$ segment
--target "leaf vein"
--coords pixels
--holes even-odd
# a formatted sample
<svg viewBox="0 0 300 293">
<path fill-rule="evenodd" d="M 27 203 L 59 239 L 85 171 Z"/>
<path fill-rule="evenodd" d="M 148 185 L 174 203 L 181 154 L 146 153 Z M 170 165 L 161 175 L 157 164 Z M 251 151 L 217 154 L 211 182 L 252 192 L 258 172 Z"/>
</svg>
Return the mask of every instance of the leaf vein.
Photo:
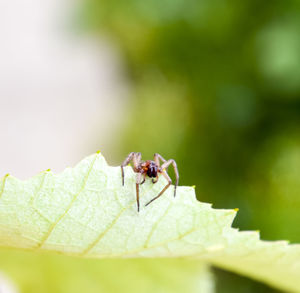
<svg viewBox="0 0 300 293">
<path fill-rule="evenodd" d="M 130 255 L 134 254 L 139 253 L 143 251 L 145 251 L 149 249 L 152 249 L 157 247 L 164 246 L 169 243 L 174 241 L 183 239 L 183 238 L 197 230 L 197 228 L 193 227 L 193 228 L 188 230 L 184 233 L 173 238 L 166 240 L 162 242 L 157 243 L 147 247 L 142 247 L 138 249 L 124 252 L 124 253 L 113 255 L 116 256 Z"/>
<path fill-rule="evenodd" d="M 111 230 L 123 213 L 126 209 L 127 208 L 123 208 L 116 217 L 103 232 L 101 232 L 93 242 L 89 245 L 88 246 L 81 254 L 82 256 L 88 254 L 89 251 L 94 248 L 101 239 Z"/>
<path fill-rule="evenodd" d="M 116 217 L 103 232 L 101 232 L 95 240 L 90 244 L 88 246 L 85 250 L 84 249 L 80 255 L 83 256 L 87 255 L 100 241 L 113 227 L 124 212 L 131 207 L 132 207 L 132 205 L 136 203 L 136 200 L 134 200 L 127 206 L 123 207 Z M 141 196 L 140 199 L 148 194 L 149 190 L 145 195 Z"/>
<path fill-rule="evenodd" d="M 147 248 L 151 239 L 153 234 L 157 228 L 159 224 L 168 213 L 173 204 L 173 202 L 171 202 L 168 206 L 167 208 L 163 214 L 159 219 L 159 220 L 156 221 L 152 227 L 151 231 L 149 232 L 151 233 L 149 233 L 144 245 L 144 248 Z"/>
<path fill-rule="evenodd" d="M 42 247 L 49 237 L 57 225 L 67 214 L 71 208 L 78 197 L 84 189 L 89 176 L 91 171 L 92 171 L 93 167 L 98 156 L 99 155 L 95 155 L 95 157 L 84 179 L 84 181 L 81 188 L 78 193 L 74 196 L 70 203 L 67 207 L 64 213 L 51 225 L 49 229 L 45 235 L 42 239 L 40 243 L 37 245 L 36 249 L 38 249 Z"/>
</svg>

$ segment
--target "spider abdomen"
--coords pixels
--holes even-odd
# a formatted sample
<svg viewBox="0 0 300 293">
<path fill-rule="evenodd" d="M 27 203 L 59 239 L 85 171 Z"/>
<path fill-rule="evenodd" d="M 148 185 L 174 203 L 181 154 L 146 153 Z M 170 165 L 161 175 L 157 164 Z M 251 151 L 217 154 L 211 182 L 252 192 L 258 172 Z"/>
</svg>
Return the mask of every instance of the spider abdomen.
<svg viewBox="0 0 300 293">
<path fill-rule="evenodd" d="M 151 161 L 147 161 L 146 164 L 145 169 L 143 170 L 145 170 L 148 177 L 153 178 L 157 177 L 158 169 L 157 164 L 156 166 L 155 162 Z"/>
<path fill-rule="evenodd" d="M 151 167 L 153 166 L 149 167 L 147 171 L 147 175 L 151 178 L 157 177 L 157 167 Z"/>
</svg>

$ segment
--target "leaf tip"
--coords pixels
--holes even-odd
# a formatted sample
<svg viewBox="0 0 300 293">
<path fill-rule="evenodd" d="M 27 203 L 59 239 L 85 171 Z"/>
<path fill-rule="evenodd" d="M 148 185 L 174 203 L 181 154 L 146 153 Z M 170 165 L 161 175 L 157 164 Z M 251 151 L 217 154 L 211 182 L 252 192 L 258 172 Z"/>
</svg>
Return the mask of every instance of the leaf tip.
<svg viewBox="0 0 300 293">
<path fill-rule="evenodd" d="M 237 212 L 239 211 L 239 208 L 234 208 L 234 211 Z"/>
<path fill-rule="evenodd" d="M 11 175 L 8 173 L 6 173 L 2 179 L 4 179 L 4 180 Z"/>
</svg>

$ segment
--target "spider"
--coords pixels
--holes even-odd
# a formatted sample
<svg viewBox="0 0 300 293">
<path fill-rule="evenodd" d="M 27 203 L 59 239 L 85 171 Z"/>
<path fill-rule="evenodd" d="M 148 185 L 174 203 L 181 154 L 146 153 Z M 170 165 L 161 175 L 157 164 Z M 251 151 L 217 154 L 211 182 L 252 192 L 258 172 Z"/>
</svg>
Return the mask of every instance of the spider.
<svg viewBox="0 0 300 293">
<path fill-rule="evenodd" d="M 172 159 L 168 160 L 168 161 L 163 158 L 160 154 L 156 153 L 154 155 L 154 161 L 149 160 L 145 161 L 145 162 L 141 160 L 141 152 L 131 152 L 124 161 L 121 166 L 122 182 L 123 187 L 124 185 L 124 167 L 128 165 L 133 160 L 133 169 L 136 174 L 137 172 L 136 185 L 136 193 L 137 207 L 138 213 L 140 209 L 139 196 L 139 186 L 145 182 L 147 176 L 152 178 L 152 183 L 154 184 L 158 182 L 158 176 L 160 173 L 167 179 L 168 183 L 159 193 L 159 194 L 148 202 L 145 206 L 148 206 L 152 202 L 161 196 L 168 188 L 171 185 L 172 181 L 167 172 L 166 173 L 166 169 L 172 164 L 175 172 L 176 182 L 174 189 L 174 198 L 176 195 L 176 189 L 178 185 L 179 180 L 179 176 L 177 167 L 176 162 Z M 160 167 L 160 159 L 164 163 Z"/>
</svg>

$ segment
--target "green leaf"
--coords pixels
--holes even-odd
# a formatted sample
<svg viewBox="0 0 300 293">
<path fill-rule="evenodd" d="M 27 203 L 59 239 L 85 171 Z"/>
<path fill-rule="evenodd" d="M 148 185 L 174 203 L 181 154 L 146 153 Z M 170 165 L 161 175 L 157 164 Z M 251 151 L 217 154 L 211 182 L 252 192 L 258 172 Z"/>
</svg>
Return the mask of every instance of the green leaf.
<svg viewBox="0 0 300 293">
<path fill-rule="evenodd" d="M 70 255 L 93 258 L 130 257 L 164 258 L 177 257 L 186 257 L 196 259 L 260 280 L 269 284 L 289 291 L 300 292 L 300 245 L 288 245 L 286 241 L 271 242 L 259 240 L 258 232 L 241 232 L 230 227 L 237 211 L 229 210 L 213 209 L 210 204 L 202 203 L 196 200 L 193 187 L 179 187 L 176 198 L 173 197 L 173 186 L 168 189 L 163 196 L 145 208 L 144 205 L 162 189 L 167 182 L 162 176 L 157 184 L 152 184 L 149 179 L 141 188 L 141 211 L 137 212 L 135 196 L 135 175 L 131 167 L 125 168 L 125 186 L 122 186 L 120 167 L 109 167 L 101 154 L 95 154 L 83 160 L 75 168 L 67 168 L 63 173 L 56 175 L 49 171 L 45 171 L 26 181 L 21 181 L 9 175 L 5 176 L 0 182 L 0 246 L 21 248 L 29 250 L 52 251 Z"/>
<path fill-rule="evenodd" d="M 208 271 L 209 267 L 201 262 L 175 258 L 170 259 L 88 259 L 40 253 L 18 251 L 10 249 L 0 249 L 0 266 L 2 271 L 14 281 L 22 293 L 31 293 L 35 292 L 52 293 L 81 293 L 83 292 L 94 293 L 108 292 L 119 293 L 129 292 L 134 293 L 176 293 L 189 292 L 214 293 L 214 282 L 212 274 Z"/>
</svg>

